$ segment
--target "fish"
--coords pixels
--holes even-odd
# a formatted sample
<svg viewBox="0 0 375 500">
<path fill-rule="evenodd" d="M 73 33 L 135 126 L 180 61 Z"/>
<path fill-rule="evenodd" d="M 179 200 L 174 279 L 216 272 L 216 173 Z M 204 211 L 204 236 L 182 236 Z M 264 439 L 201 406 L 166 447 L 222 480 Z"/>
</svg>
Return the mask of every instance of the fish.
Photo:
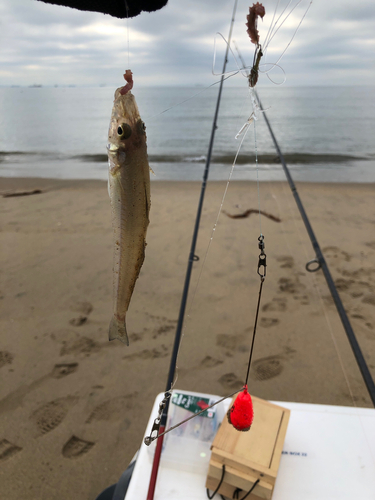
<svg viewBox="0 0 375 500">
<path fill-rule="evenodd" d="M 113 316 L 110 322 L 109 331 L 109 340 L 118 339 L 129 346 L 129 340 L 126 325 L 126 315 L 136 282 L 145 258 L 146 234 L 149 223 L 149 213 L 151 204 L 150 187 L 150 168 L 148 162 L 146 134 L 146 127 L 140 116 L 135 98 L 131 91 L 133 84 L 132 74 L 131 70 L 126 70 L 124 77 L 127 83 L 115 91 L 113 108 L 109 127 L 107 151 L 109 167 L 108 188 L 111 203 L 112 221 L 114 240 L 113 287 Z"/>
</svg>

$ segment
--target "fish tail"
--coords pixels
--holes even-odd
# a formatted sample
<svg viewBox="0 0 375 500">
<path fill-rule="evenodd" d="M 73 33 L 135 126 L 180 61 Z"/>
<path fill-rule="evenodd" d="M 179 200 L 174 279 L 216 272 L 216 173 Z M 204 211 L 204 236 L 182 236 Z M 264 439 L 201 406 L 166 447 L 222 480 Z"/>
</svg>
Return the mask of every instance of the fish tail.
<svg viewBox="0 0 375 500">
<path fill-rule="evenodd" d="M 116 317 L 113 317 L 110 323 L 109 330 L 109 341 L 117 339 L 129 346 L 129 341 L 126 329 L 125 319 L 123 322 L 119 321 Z"/>
</svg>

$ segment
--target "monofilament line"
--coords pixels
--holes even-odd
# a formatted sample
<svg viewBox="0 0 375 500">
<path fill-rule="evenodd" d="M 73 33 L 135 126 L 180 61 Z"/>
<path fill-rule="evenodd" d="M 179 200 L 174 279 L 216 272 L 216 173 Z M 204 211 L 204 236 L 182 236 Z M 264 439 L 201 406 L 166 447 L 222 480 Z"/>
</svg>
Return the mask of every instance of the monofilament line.
<svg viewBox="0 0 375 500">
<path fill-rule="evenodd" d="M 127 48 L 128 62 L 127 67 L 130 68 L 130 48 L 129 29 L 129 8 L 126 0 L 123 1 L 125 1 L 125 5 L 127 21 L 126 28 L 127 26 Z"/>
<path fill-rule="evenodd" d="M 190 314 L 195 301 L 195 299 L 202 275 L 207 259 L 211 244 L 213 240 L 214 236 L 219 220 L 223 207 L 226 196 L 233 174 L 237 159 L 248 131 L 249 127 L 248 126 L 244 132 L 235 156 L 228 178 L 224 192 L 217 215 L 211 234 L 205 254 L 203 260 L 201 268 L 199 273 L 198 278 L 193 294 L 192 298 L 187 315 L 187 318 L 190 319 Z M 187 328 L 187 324 L 185 324 L 183 330 L 179 347 L 179 353 L 186 328 Z"/>
<path fill-rule="evenodd" d="M 144 442 L 148 447 L 151 443 L 151 442 L 166 434 L 184 424 L 194 418 L 201 415 L 206 411 L 210 409 L 227 399 L 232 397 L 236 394 L 244 390 L 243 386 L 242 388 L 237 390 L 230 394 L 221 398 L 205 408 L 198 412 L 192 415 L 180 422 L 175 425 L 170 427 L 163 432 L 155 436 L 149 436 L 145 438 Z"/>
<path fill-rule="evenodd" d="M 187 304 L 188 293 L 190 284 L 191 273 L 195 255 L 195 251 L 205 192 L 207 184 L 209 170 L 215 134 L 222 92 L 223 85 L 225 78 L 221 77 L 216 107 L 213 121 L 206 163 L 201 186 L 201 191 L 194 228 L 185 280 L 176 331 L 175 340 L 173 348 L 167 384 L 166 393 L 172 390 L 177 379 L 177 362 L 185 329 L 184 322 L 185 311 Z M 233 10 L 228 40 L 231 40 L 233 27 L 238 0 L 235 0 Z M 224 75 L 228 57 L 229 45 L 227 48 L 223 64 L 223 73 Z M 163 417 L 163 421 L 165 415 L 165 422 L 168 413 L 169 403 L 167 403 Z"/>
<path fill-rule="evenodd" d="M 252 340 L 249 357 L 245 382 L 245 386 L 247 386 L 248 382 L 248 380 L 251 364 L 254 347 L 256 333 L 257 329 L 257 325 L 259 313 L 261 297 L 264 280 L 265 279 L 261 279 L 260 287 L 258 296 L 258 300 L 257 304 L 256 313 L 254 324 L 253 335 Z"/>
<path fill-rule="evenodd" d="M 155 118 L 169 111 L 174 108 L 187 102 L 201 94 L 210 88 L 216 85 L 221 83 L 221 81 L 224 81 L 238 74 L 240 72 L 238 71 L 234 73 L 222 78 L 222 80 L 217 81 L 213 83 L 194 94 L 185 99 L 174 104 L 160 112 L 154 115 L 147 117 L 147 121 Z"/>
<path fill-rule="evenodd" d="M 256 120 L 253 121 L 254 125 L 254 139 L 255 155 L 256 171 L 257 187 L 258 203 L 259 219 L 260 235 L 262 236 L 261 215 L 260 191 L 259 177 L 259 173 L 258 154 L 257 147 L 256 126 Z"/>
</svg>

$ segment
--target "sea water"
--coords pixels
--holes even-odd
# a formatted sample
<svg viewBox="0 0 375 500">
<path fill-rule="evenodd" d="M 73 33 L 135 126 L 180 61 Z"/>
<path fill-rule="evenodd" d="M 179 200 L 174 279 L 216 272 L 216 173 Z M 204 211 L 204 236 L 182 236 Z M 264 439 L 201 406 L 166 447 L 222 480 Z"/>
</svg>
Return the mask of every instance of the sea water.
<svg viewBox="0 0 375 500">
<path fill-rule="evenodd" d="M 13 177 L 38 177 L 72 179 L 107 179 L 106 149 L 108 128 L 115 89 L 107 87 L 93 88 L 74 87 L 38 88 L 17 87 L 13 88 L 0 88 L 0 176 Z M 372 133 L 375 129 L 375 89 L 371 87 L 263 87 L 259 85 L 257 90 L 281 149 L 295 180 L 315 182 L 375 182 L 375 143 Z M 146 127 L 150 165 L 155 173 L 151 180 L 201 180 L 204 171 L 218 92 L 218 85 L 208 89 L 175 87 L 135 88 L 133 91 Z M 235 137 L 252 112 L 246 80 L 242 79 L 242 87 L 224 87 L 222 95 L 209 176 L 210 180 L 227 180 L 239 143 Z M 256 123 L 257 148 L 259 157 L 259 175 L 261 180 L 286 180 L 264 119 L 260 114 Z M 254 129 L 252 124 L 245 139 L 232 179 L 241 180 L 256 180 Z"/>
</svg>

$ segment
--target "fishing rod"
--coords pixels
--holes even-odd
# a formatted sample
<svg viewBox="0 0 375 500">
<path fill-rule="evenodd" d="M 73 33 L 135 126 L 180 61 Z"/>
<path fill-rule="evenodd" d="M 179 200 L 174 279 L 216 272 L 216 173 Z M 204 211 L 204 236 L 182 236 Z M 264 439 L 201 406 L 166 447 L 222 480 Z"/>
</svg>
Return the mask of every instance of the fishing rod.
<svg viewBox="0 0 375 500">
<path fill-rule="evenodd" d="M 351 325 L 328 267 L 302 203 L 291 175 L 272 129 L 269 121 L 260 101 L 258 94 L 256 92 L 256 97 L 273 141 L 285 174 L 307 231 L 316 254 L 316 258 L 306 264 L 306 271 L 313 272 L 322 269 L 328 286 L 344 328 L 359 368 L 373 404 L 375 408 L 375 385 Z"/>
<path fill-rule="evenodd" d="M 157 442 L 150 479 L 147 500 L 153 500 L 160 460 L 165 429 L 167 421 L 170 399 L 170 391 L 172 387 L 175 376 L 176 367 L 178 352 L 180 344 L 188 295 L 193 264 L 198 259 L 195 254 L 195 251 L 204 199 L 208 177 L 215 134 L 217 127 L 217 122 L 221 99 L 226 67 L 228 60 L 229 49 L 238 1 L 239 0 L 235 0 L 232 15 L 228 39 L 224 61 L 213 122 L 205 167 L 201 187 L 200 195 L 189 256 L 181 302 L 173 349 L 170 362 L 170 366 L 166 386 L 165 397 L 160 407 L 162 411 L 160 419 L 153 428 L 152 433 L 155 429 L 160 436 Z"/>
</svg>

